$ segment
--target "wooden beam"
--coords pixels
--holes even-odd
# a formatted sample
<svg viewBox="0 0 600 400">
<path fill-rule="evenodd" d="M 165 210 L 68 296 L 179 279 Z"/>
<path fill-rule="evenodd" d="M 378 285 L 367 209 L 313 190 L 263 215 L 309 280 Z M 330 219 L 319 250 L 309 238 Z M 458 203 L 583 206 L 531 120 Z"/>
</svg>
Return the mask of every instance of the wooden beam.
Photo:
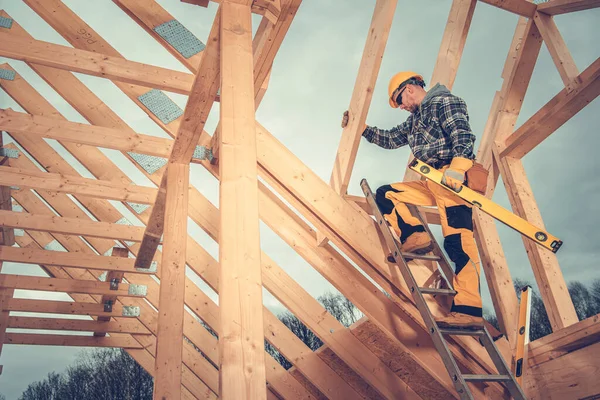
<svg viewBox="0 0 600 400">
<path fill-rule="evenodd" d="M 40 189 L 94 197 L 106 199 L 110 199 L 143 204 L 153 204 L 157 191 L 153 188 L 135 185 L 126 185 L 113 182 L 68 175 L 64 175 L 39 171 L 24 170 L 17 168 L 4 166 L 0 166 L 0 185 L 11 186 L 22 188 Z"/>
<path fill-rule="evenodd" d="M 533 3 L 526 0 L 479 0 L 488 4 L 511 12 L 524 17 L 532 18 L 536 10 L 536 4 Z"/>
<path fill-rule="evenodd" d="M 338 194 L 346 194 L 364 128 L 367 115 L 371 102 L 380 67 L 396 8 L 397 0 L 377 0 L 368 33 L 360 66 L 358 72 L 348 110 L 349 114 L 348 125 L 343 129 L 331 177 L 330 184 Z"/>
<path fill-rule="evenodd" d="M 42 250 L 27 248 L 21 248 L 5 246 L 0 246 L 0 260 L 19 263 L 34 264 L 41 264 L 53 266 L 63 266 L 75 268 L 83 268 L 97 270 L 105 270 L 144 274 L 152 271 L 144 270 L 136 270 L 133 266 L 134 260 L 130 258 L 124 259 L 83 253 Z"/>
<path fill-rule="evenodd" d="M 181 94 L 188 95 L 192 87 L 194 76 L 190 74 L 135 62 L 115 57 L 28 38 L 9 33 L 0 32 L 0 56 L 22 61 L 89 75 L 116 80 L 116 81 L 169 91 Z"/>
<path fill-rule="evenodd" d="M 514 132 L 505 139 L 503 147 L 500 143 L 500 157 L 522 158 L 544 140 L 587 105 L 593 101 L 600 93 L 600 58 L 598 58 L 576 78 L 576 84 L 571 91 L 567 88 L 562 90 L 541 108 Z"/>
<path fill-rule="evenodd" d="M 7 332 L 5 331 L 8 327 L 9 317 L 10 312 L 5 309 L 12 300 L 14 293 L 14 289 L 8 288 L 0 287 L 0 354 L 1 356 L 3 346 Z M 2 266 L 2 261 L 0 261 L 0 269 Z"/>
<path fill-rule="evenodd" d="M 144 347 L 130 337 L 98 337 L 88 336 L 66 335 L 34 334 L 26 333 L 6 333 L 4 344 L 23 345 L 63 346 L 90 347 L 103 347 L 131 349 L 141 349 Z"/>
<path fill-rule="evenodd" d="M 600 313 L 570 326 L 550 334 L 530 343 L 528 347 L 528 361 L 530 367 L 539 365 L 544 363 L 561 357 L 564 355 L 589 346 L 600 341 Z"/>
<path fill-rule="evenodd" d="M 0 210 L 12 210 L 11 195 L 11 190 L 10 185 L 4 185 L 0 184 Z M 14 231 L 13 229 L 9 228 L 0 227 L 0 244 L 10 246 L 14 245 L 15 242 Z M 8 157 L 0 157 L 0 166 L 8 164 Z M 4 148 L 3 139 L 3 135 L 0 129 L 0 148 Z"/>
<path fill-rule="evenodd" d="M 258 207 L 257 167 L 252 42 L 252 27 L 250 2 L 242 3 L 225 0 L 221 5 L 221 105 L 220 124 L 221 128 L 220 159 L 221 182 L 220 186 L 221 234 L 219 244 L 219 258 L 221 266 L 219 299 L 221 332 L 220 337 L 220 377 L 219 394 L 222 399 L 266 399 L 262 299 L 261 261 Z"/>
<path fill-rule="evenodd" d="M 500 172 L 492 154 L 495 137 L 503 137 L 511 132 L 517 120 L 542 44 L 542 39 L 538 29 L 533 20 L 521 17 L 517 24 L 502 73 L 503 82 L 501 90 L 497 92 L 492 105 L 476 157 L 490 173 L 486 195 L 489 199 L 493 195 Z M 514 352 L 517 338 L 518 320 L 518 301 L 510 272 L 494 219 L 476 208 L 473 215 L 475 237 L 480 251 L 482 264 L 490 292 L 495 313 L 498 319 L 501 331 L 505 333 Z"/>
<path fill-rule="evenodd" d="M 573 84 L 573 80 L 579 75 L 579 71 L 574 60 L 555 23 L 553 17 L 547 14 L 536 12 L 534 15 L 534 20 L 543 38 L 547 48 L 558 71 L 566 87 L 568 87 Z"/>
<path fill-rule="evenodd" d="M 121 285 L 124 274 L 123 272 L 113 271 L 107 271 L 107 273 L 105 281 L 112 284 Z M 129 250 L 125 248 L 113 247 L 111 253 L 111 257 L 128 258 Z M 114 292 L 109 294 L 104 294 L 101 299 L 100 304 L 116 304 L 117 296 Z M 99 337 L 106 336 L 106 331 L 98 330 L 94 332 L 94 336 Z M 98 318 L 98 322 L 103 322 L 110 321 L 110 317 L 100 316 Z"/>
<path fill-rule="evenodd" d="M 184 111 L 183 119 L 181 123 L 169 157 L 169 163 L 189 163 L 191 159 L 209 114 L 219 86 L 220 38 L 219 28 L 220 20 L 220 10 L 218 10 L 208 39 L 208 44 L 203 53 L 199 68 L 199 72 L 196 76 L 192 90 Z M 142 247 L 135 264 L 141 268 L 148 268 L 153 257 L 164 229 L 164 216 L 166 200 L 165 189 L 165 174 L 162 181 L 142 243 Z"/>
<path fill-rule="evenodd" d="M 171 151 L 174 140 L 161 138 L 155 136 L 133 133 L 129 131 L 113 129 L 105 127 L 71 122 L 63 119 L 51 118 L 6 110 L 0 110 L 0 129 L 8 132 L 34 136 L 72 143 L 100 147 L 117 150 L 124 152 L 131 152 L 167 158 Z M 9 64 L 2 64 L 1 68 L 6 68 Z"/>
<path fill-rule="evenodd" d="M 579 321 L 558 261 L 556 254 L 540 246 L 528 238 L 522 236 L 529 260 L 540 291 L 553 332 L 562 329 Z M 503 156 L 498 162 L 508 197 L 514 211 L 517 215 L 544 230 L 544 223 L 530 186 L 521 160 Z"/>
<path fill-rule="evenodd" d="M 139 320 L 133 319 L 120 319 L 117 321 L 107 321 L 103 322 L 91 320 L 56 318 L 25 317 L 23 316 L 10 316 L 8 322 L 8 327 L 15 329 L 29 329 L 42 330 L 65 331 L 74 331 L 91 332 L 100 331 L 110 333 L 119 333 L 142 334 L 149 335 L 152 333 L 141 324 Z"/>
<path fill-rule="evenodd" d="M 124 225 L 113 223 L 90 221 L 82 221 L 78 219 L 67 218 L 55 216 L 44 216 L 10 211 L 0 210 L 0 226 L 4 226 L 21 229 L 48 232 L 53 232 L 74 235 L 79 235 L 119 240 L 136 241 L 142 241 L 144 228 L 142 227 Z"/>
<path fill-rule="evenodd" d="M 453 0 L 440 46 L 435 67 L 430 82 L 430 86 L 439 83 L 444 85 L 450 90 L 452 90 L 467 38 L 477 1 L 478 0 Z M 414 155 L 411 153 L 406 167 L 403 181 L 412 181 L 421 179 L 420 175 L 408 168 L 414 159 Z"/>
<path fill-rule="evenodd" d="M 544 2 L 537 5 L 537 11 L 545 13 L 549 15 L 555 15 L 585 10 L 600 7 L 600 0 L 549 0 L 551 1 Z"/>
<path fill-rule="evenodd" d="M 154 399 L 160 399 L 171 398 L 175 399 L 180 397 L 184 313 L 186 254 L 187 225 L 189 194 L 189 178 L 190 168 L 188 164 L 169 163 L 166 174 L 167 185 L 164 241 L 162 257 L 162 261 L 157 342 L 157 351 L 156 362 L 157 378 L 154 385 Z"/>
<path fill-rule="evenodd" d="M 65 279 L 20 275 L 4 274 L 0 274 L 0 287 L 12 288 L 14 289 L 44 291 L 49 292 L 76 293 L 95 295 L 113 295 L 121 297 L 144 297 L 147 290 L 147 286 L 124 283 L 120 283 L 117 289 L 111 289 L 110 281 L 104 282 L 100 281 Z"/>
<path fill-rule="evenodd" d="M 117 304 L 113 305 L 111 311 L 106 311 L 104 304 L 94 303 L 89 303 L 45 300 L 17 299 L 13 298 L 4 306 L 4 310 L 23 312 L 41 313 L 62 314 L 83 315 L 98 316 L 121 317 L 136 317 L 121 305 Z"/>
</svg>

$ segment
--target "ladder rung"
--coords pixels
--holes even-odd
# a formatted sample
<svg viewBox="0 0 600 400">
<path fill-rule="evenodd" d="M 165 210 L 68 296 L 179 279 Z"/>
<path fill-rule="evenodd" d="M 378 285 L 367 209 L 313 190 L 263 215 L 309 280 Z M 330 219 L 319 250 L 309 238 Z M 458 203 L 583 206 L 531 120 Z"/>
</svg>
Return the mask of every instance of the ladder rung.
<svg viewBox="0 0 600 400">
<path fill-rule="evenodd" d="M 421 254 L 413 253 L 402 253 L 403 257 L 406 259 L 414 259 L 423 260 L 434 261 L 438 261 L 442 260 L 438 256 L 434 255 Z"/>
<path fill-rule="evenodd" d="M 453 329 L 446 328 L 442 329 L 440 327 L 439 331 L 440 333 L 448 335 L 454 335 L 475 336 L 481 336 L 485 335 L 485 331 L 481 330 L 473 330 L 457 328 Z"/>
<path fill-rule="evenodd" d="M 422 294 L 430 294 L 451 295 L 456 295 L 456 291 L 455 291 L 451 289 L 446 289 L 426 288 L 419 288 Z"/>
<path fill-rule="evenodd" d="M 462 376 L 465 381 L 474 381 L 479 382 L 490 381 L 497 382 L 510 381 L 512 380 L 510 376 L 508 375 L 472 375 L 466 374 Z"/>
</svg>

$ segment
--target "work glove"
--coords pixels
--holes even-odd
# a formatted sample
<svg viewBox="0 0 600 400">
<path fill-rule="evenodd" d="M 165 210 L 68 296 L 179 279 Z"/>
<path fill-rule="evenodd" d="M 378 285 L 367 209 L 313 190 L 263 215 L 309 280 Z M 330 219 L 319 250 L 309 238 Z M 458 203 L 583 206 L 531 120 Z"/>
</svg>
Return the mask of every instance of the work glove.
<svg viewBox="0 0 600 400">
<path fill-rule="evenodd" d="M 458 192 L 462 186 L 465 180 L 465 175 L 466 171 L 470 169 L 473 165 L 473 161 L 469 159 L 461 157 L 454 157 L 448 169 L 444 173 L 442 179 L 442 183 L 452 189 L 456 192 Z"/>
<path fill-rule="evenodd" d="M 342 124 L 341 122 L 341 127 L 344 128 L 347 126 L 349 119 L 349 112 L 350 111 L 346 110 L 343 115 Z"/>
</svg>

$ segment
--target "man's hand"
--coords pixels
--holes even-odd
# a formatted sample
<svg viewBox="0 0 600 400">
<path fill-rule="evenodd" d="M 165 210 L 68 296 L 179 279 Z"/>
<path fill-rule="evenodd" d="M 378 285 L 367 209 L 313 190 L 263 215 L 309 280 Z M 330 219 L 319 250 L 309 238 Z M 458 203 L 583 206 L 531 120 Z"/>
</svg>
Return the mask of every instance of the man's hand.
<svg viewBox="0 0 600 400">
<path fill-rule="evenodd" d="M 341 122 L 341 127 L 344 128 L 347 126 L 349 119 L 349 112 L 346 110 L 343 115 L 342 124 Z"/>
<path fill-rule="evenodd" d="M 463 184 L 465 179 L 465 175 L 466 171 L 472 167 L 473 161 L 465 158 L 459 157 L 454 157 L 448 169 L 444 173 L 442 179 L 442 183 L 457 192 L 459 191 Z"/>
</svg>

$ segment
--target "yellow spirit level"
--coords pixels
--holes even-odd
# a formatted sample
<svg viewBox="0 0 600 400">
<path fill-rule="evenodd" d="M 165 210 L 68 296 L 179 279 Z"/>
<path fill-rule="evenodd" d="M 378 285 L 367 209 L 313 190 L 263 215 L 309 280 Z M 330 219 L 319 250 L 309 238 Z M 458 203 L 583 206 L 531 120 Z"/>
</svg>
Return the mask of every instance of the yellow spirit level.
<svg viewBox="0 0 600 400">
<path fill-rule="evenodd" d="M 528 286 L 523 287 L 521 292 L 519 316 L 515 362 L 513 372 L 519 385 L 522 385 L 523 375 L 523 371 L 525 364 L 526 347 L 529 342 L 530 314 L 531 308 L 531 287 Z"/>
<path fill-rule="evenodd" d="M 500 206 L 484 196 L 463 185 L 456 191 L 442 183 L 443 173 L 431 167 L 417 158 L 408 167 L 414 171 L 445 188 L 484 212 L 525 236 L 531 239 L 538 244 L 556 253 L 564 242 L 545 231 L 537 227 L 520 217 Z"/>
</svg>

